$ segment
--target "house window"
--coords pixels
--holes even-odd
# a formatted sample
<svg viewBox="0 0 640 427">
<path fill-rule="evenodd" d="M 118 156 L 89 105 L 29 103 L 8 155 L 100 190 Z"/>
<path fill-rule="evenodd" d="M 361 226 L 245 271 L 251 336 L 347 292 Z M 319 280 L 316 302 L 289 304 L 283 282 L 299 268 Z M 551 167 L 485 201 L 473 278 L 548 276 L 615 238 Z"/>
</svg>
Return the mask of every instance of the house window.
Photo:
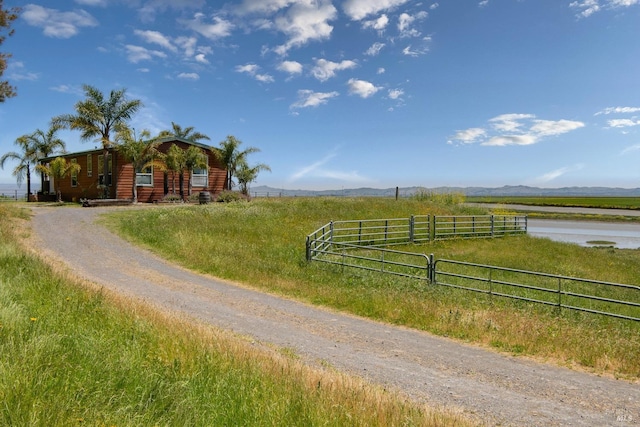
<svg viewBox="0 0 640 427">
<path fill-rule="evenodd" d="M 142 169 L 136 169 L 136 186 L 153 186 L 153 169 L 151 165 L 147 167 Z"/>
<path fill-rule="evenodd" d="M 78 174 L 76 169 L 74 169 L 71 173 L 71 186 L 73 187 L 77 187 L 78 183 Z M 77 164 L 77 159 L 75 158 L 73 159 L 71 159 L 72 166 L 73 165 Z"/>
<path fill-rule="evenodd" d="M 191 176 L 192 182 L 192 187 L 204 187 L 204 188 L 208 187 L 208 168 L 205 167 L 204 169 L 194 169 Z"/>
<path fill-rule="evenodd" d="M 104 172 L 104 156 L 99 154 L 98 159 L 98 179 L 99 185 L 105 185 Z M 108 156 L 108 169 L 106 185 L 111 186 L 112 184 L 112 156 Z"/>
<path fill-rule="evenodd" d="M 87 154 L 87 165 L 86 169 L 87 173 L 87 177 L 92 177 L 92 169 L 93 171 L 92 164 L 92 154 Z"/>
</svg>

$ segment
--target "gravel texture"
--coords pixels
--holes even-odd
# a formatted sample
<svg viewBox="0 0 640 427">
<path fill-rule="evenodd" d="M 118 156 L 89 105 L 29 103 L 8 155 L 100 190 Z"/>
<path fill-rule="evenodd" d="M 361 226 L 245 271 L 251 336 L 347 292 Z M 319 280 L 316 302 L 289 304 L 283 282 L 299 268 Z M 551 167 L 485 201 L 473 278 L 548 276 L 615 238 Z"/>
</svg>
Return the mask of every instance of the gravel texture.
<svg viewBox="0 0 640 427">
<path fill-rule="evenodd" d="M 406 328 L 384 324 L 271 295 L 237 284 L 187 271 L 125 241 L 94 222 L 100 213 L 120 208 L 70 208 L 34 207 L 32 223 L 34 242 L 47 259 L 63 263 L 75 274 L 107 288 L 157 305 L 165 309 L 183 313 L 221 328 L 251 337 L 257 341 L 291 349 L 312 365 L 326 364 L 390 388 L 399 389 L 417 401 L 458 410 L 489 425 L 560 426 L 614 426 L 635 425 L 640 422 L 640 384 L 608 378 L 539 363 L 520 357 L 513 357 Z"/>
</svg>

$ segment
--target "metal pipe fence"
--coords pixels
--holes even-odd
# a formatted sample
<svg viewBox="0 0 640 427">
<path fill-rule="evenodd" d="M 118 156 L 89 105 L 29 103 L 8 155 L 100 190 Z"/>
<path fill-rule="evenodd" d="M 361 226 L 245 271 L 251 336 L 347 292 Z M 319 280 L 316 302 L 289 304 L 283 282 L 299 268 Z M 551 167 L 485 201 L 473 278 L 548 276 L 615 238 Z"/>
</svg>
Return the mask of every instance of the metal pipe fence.
<svg viewBox="0 0 640 427">
<path fill-rule="evenodd" d="M 434 236 L 441 239 L 457 237 L 496 237 L 526 233 L 526 217 L 492 217 L 488 223 L 485 217 L 445 217 L 447 226 L 443 228 L 437 217 L 413 216 L 408 219 L 363 220 L 330 222 L 306 237 L 306 257 L 308 261 L 317 261 L 366 270 L 424 280 L 428 283 L 487 295 L 491 297 L 506 298 L 556 307 L 560 310 L 565 309 L 603 315 L 640 322 L 640 286 L 594 280 L 443 259 L 435 260 L 433 255 L 387 249 L 388 245 L 427 242 Z M 437 233 L 437 227 L 431 224 L 439 224 L 446 232 Z"/>
<path fill-rule="evenodd" d="M 442 259 L 433 262 L 432 283 L 439 285 L 485 294 L 491 297 L 495 296 L 536 303 L 554 307 L 610 316 L 629 320 L 640 321 L 640 287 L 637 286 L 522 270 Z"/>
<path fill-rule="evenodd" d="M 498 237 L 515 234 L 525 234 L 527 230 L 527 216 L 522 216 L 481 215 L 483 216 L 434 216 L 434 239 L 443 239 L 456 237 L 461 238 L 475 238 Z"/>
</svg>

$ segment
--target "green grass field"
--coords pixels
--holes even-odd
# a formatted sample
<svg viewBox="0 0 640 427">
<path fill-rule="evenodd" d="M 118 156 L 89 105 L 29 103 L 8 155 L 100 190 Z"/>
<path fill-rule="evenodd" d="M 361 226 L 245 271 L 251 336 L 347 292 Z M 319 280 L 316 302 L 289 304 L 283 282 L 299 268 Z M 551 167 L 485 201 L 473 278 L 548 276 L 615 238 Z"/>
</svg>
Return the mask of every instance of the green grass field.
<svg viewBox="0 0 640 427">
<path fill-rule="evenodd" d="M 543 197 L 495 196 L 475 196 L 466 198 L 467 202 L 482 203 L 513 204 L 519 204 L 537 206 L 577 207 L 631 209 L 640 209 L 640 198 L 634 197 Z"/>
<path fill-rule="evenodd" d="M 421 281 L 319 263 L 308 263 L 305 259 L 305 236 L 331 220 L 391 218 L 407 217 L 413 214 L 480 214 L 481 210 L 456 203 L 439 203 L 432 200 L 404 199 L 396 201 L 389 199 L 286 198 L 282 199 L 261 199 L 250 202 L 123 211 L 110 215 L 104 222 L 128 238 L 188 268 L 236 281 L 315 304 L 323 305 L 385 322 L 403 325 L 513 353 L 534 356 L 563 365 L 579 366 L 598 372 L 633 378 L 640 378 L 640 325 L 635 322 L 555 309 L 532 304 L 487 298 L 482 295 L 427 285 Z M 640 251 L 580 247 L 526 236 L 495 239 L 438 241 L 410 249 L 442 258 L 628 284 L 640 284 Z"/>
<path fill-rule="evenodd" d="M 283 425 L 302 426 L 449 426 L 472 425 L 462 417 L 417 406 L 392 393 L 329 370 L 313 370 L 301 364 L 293 355 L 259 346 L 225 332 L 164 313 L 155 308 L 97 289 L 47 265 L 28 249 L 28 211 L 17 204 L 1 204 L 0 214 L 0 426 L 265 426 Z"/>
</svg>

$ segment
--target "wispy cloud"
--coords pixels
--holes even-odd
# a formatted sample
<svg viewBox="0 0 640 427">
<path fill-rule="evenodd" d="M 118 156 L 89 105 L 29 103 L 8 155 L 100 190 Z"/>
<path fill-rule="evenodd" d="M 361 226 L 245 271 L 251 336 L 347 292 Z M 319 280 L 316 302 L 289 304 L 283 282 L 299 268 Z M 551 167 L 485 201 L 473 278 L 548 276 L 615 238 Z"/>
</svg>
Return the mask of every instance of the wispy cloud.
<svg viewBox="0 0 640 427">
<path fill-rule="evenodd" d="M 468 144 L 479 142 L 485 146 L 533 145 L 546 137 L 561 135 L 586 126 L 583 122 L 567 120 L 539 120 L 532 114 L 504 114 L 490 119 L 486 128 L 474 128 L 458 131 L 448 140 L 449 144 L 461 143 Z"/>
<path fill-rule="evenodd" d="M 601 115 L 618 114 L 632 114 L 638 112 L 640 112 L 640 107 L 609 107 L 596 113 L 595 112 L 595 116 Z"/>
<path fill-rule="evenodd" d="M 329 100 L 338 96 L 339 96 L 339 93 L 335 91 L 331 92 L 315 92 L 311 90 L 298 90 L 298 100 L 290 106 L 291 109 L 298 109 L 310 107 L 316 107 L 328 103 Z"/>
<path fill-rule="evenodd" d="M 328 179 L 342 181 L 350 183 L 360 183 L 370 181 L 368 178 L 362 176 L 356 171 L 343 171 L 328 169 L 324 167 L 328 163 L 337 156 L 337 149 L 335 149 L 321 159 L 316 161 L 309 165 L 302 167 L 289 178 L 289 182 L 293 182 L 305 179 Z"/>
<path fill-rule="evenodd" d="M 259 73 L 260 67 L 255 64 L 247 64 L 245 65 L 240 65 L 235 67 L 235 71 L 241 73 L 245 73 L 251 76 L 255 79 L 261 82 L 266 83 L 273 83 L 275 80 L 271 75 L 267 74 Z"/>
<path fill-rule="evenodd" d="M 640 151 L 640 143 L 624 148 L 626 149 L 622 150 L 620 154 L 623 155 L 636 151 Z"/>
<path fill-rule="evenodd" d="M 316 59 L 316 64 L 311 71 L 311 74 L 317 79 L 322 82 L 323 82 L 335 76 L 338 71 L 356 68 L 358 66 L 357 62 L 350 60 L 344 60 L 340 62 L 335 62 L 329 61 L 325 59 Z"/>
<path fill-rule="evenodd" d="M 78 10 L 71 12 L 62 12 L 58 10 L 46 8 L 38 5 L 29 4 L 24 7 L 21 16 L 29 25 L 42 28 L 45 36 L 64 39 L 70 38 L 78 34 L 81 27 L 94 27 L 98 25 L 98 21 L 90 14 L 83 10 Z"/>
<path fill-rule="evenodd" d="M 131 45 L 126 45 L 125 47 L 127 54 L 128 60 L 133 63 L 136 63 L 147 60 L 151 60 L 154 58 L 166 58 L 167 56 L 165 52 L 155 50 L 151 50 L 141 46 Z"/>
<path fill-rule="evenodd" d="M 587 18 L 600 11 L 611 9 L 619 9 L 640 4 L 640 0 L 578 0 L 570 3 L 569 6 L 576 10 L 576 17 L 581 18 Z"/>
<path fill-rule="evenodd" d="M 544 174 L 534 179 L 535 182 L 540 183 L 547 183 L 553 181 L 562 176 L 570 173 L 578 171 L 584 168 L 586 166 L 583 164 L 577 164 L 575 165 L 562 167 Z"/>
<path fill-rule="evenodd" d="M 408 0 L 346 0 L 343 5 L 343 9 L 349 18 L 355 21 L 358 21 L 372 15 L 376 15 L 381 12 L 392 10 L 408 2 Z"/>
<path fill-rule="evenodd" d="M 234 24 L 219 16 L 214 16 L 209 19 L 202 13 L 196 13 L 191 20 L 179 20 L 190 29 L 211 40 L 218 40 L 230 36 L 234 28 Z"/>
</svg>

